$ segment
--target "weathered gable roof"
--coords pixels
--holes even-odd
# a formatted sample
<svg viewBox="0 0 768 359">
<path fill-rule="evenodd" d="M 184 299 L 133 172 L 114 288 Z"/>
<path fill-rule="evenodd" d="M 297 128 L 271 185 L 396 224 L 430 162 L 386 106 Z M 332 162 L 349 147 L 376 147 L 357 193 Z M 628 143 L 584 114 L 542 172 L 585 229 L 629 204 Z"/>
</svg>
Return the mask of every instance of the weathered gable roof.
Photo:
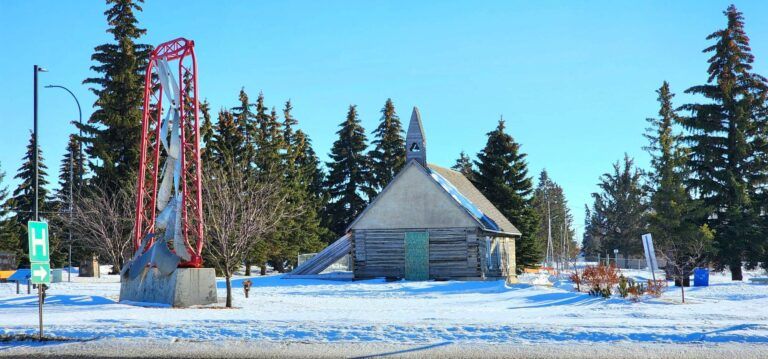
<svg viewBox="0 0 768 359">
<path fill-rule="evenodd" d="M 487 230 L 504 232 L 515 235 L 521 235 L 521 233 L 489 200 L 462 174 L 456 171 L 431 164 L 428 167 L 433 179 L 438 182 L 441 186 L 446 191 L 479 222 L 485 226 Z"/>
</svg>

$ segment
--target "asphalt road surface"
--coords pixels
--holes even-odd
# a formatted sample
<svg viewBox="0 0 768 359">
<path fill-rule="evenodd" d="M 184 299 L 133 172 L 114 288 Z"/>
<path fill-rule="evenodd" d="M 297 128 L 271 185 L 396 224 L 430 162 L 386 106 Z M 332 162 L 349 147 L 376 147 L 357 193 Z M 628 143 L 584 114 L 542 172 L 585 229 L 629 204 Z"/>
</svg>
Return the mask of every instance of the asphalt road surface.
<svg viewBox="0 0 768 359">
<path fill-rule="evenodd" d="M 168 341 L 148 340 L 105 339 L 80 342 L 49 343 L 42 345 L 32 342 L 12 342 L 0 343 L 0 358 L 180 358 L 386 358 L 390 357 L 403 358 L 566 358 L 572 359 L 623 358 L 653 359 L 658 358 L 724 358 L 733 359 L 768 358 L 768 345 L 743 343 L 705 344 L 635 343 L 615 342 L 593 343 L 566 342 L 555 344 L 486 344 L 451 342 L 443 342 L 424 344 L 363 343 L 359 342 L 348 343 L 338 342 L 327 343 L 305 342 L 232 341 L 217 342 L 177 340 Z"/>
</svg>

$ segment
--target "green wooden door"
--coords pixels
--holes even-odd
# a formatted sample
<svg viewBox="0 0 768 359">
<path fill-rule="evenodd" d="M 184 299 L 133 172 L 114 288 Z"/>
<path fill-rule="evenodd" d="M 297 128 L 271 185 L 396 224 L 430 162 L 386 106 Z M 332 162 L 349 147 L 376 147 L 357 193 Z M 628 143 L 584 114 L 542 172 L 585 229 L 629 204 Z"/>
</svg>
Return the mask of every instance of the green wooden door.
<svg viewBox="0 0 768 359">
<path fill-rule="evenodd" d="M 428 232 L 406 232 L 405 237 L 405 280 L 429 280 L 429 237 Z"/>
</svg>

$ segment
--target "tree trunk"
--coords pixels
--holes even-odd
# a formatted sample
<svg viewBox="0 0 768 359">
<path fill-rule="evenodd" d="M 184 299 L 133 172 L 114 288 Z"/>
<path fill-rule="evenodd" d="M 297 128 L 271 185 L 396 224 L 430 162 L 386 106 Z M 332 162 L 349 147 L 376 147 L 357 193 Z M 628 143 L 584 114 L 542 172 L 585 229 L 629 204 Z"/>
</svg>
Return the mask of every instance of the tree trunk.
<svg viewBox="0 0 768 359">
<path fill-rule="evenodd" d="M 684 276 L 676 277 L 675 282 L 675 286 L 688 287 L 690 287 L 690 276 L 682 275 Z"/>
<path fill-rule="evenodd" d="M 681 286 L 681 290 L 682 302 L 684 305 L 685 301 L 685 289 L 684 291 L 685 286 L 683 286 L 685 285 Z"/>
<path fill-rule="evenodd" d="M 284 273 L 285 272 L 285 268 L 283 260 L 277 259 L 273 261 L 273 263 L 274 269 L 280 273 Z"/>
<path fill-rule="evenodd" d="M 260 267 L 260 275 L 264 276 L 265 275 L 267 274 L 267 267 L 266 263 L 262 263 Z"/>
<path fill-rule="evenodd" d="M 231 309 L 232 305 L 232 294 L 231 279 L 231 275 L 228 270 L 225 272 L 226 290 L 226 307 Z"/>
<path fill-rule="evenodd" d="M 245 262 L 245 271 L 244 275 L 247 276 L 251 276 L 251 261 L 248 259 L 246 259 Z"/>
<path fill-rule="evenodd" d="M 742 268 L 741 263 L 742 262 L 738 261 L 729 265 L 729 268 L 731 272 L 732 281 L 742 281 L 743 279 Z"/>
</svg>

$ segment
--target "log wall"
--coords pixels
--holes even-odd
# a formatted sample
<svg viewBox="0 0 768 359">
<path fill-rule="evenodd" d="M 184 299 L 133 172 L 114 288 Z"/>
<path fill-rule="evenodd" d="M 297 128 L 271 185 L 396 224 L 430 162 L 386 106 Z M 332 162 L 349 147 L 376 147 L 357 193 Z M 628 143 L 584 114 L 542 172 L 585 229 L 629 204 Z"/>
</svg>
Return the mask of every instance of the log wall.
<svg viewBox="0 0 768 359">
<path fill-rule="evenodd" d="M 361 229 L 353 231 L 353 242 L 354 270 L 355 278 L 392 277 L 404 278 L 405 259 L 404 240 L 406 232 L 422 232 L 427 231 L 429 235 L 429 267 L 430 279 L 461 279 L 476 278 L 480 279 L 484 277 L 479 249 L 480 243 L 478 239 L 477 228 L 470 228 L 406 229 Z"/>
</svg>

